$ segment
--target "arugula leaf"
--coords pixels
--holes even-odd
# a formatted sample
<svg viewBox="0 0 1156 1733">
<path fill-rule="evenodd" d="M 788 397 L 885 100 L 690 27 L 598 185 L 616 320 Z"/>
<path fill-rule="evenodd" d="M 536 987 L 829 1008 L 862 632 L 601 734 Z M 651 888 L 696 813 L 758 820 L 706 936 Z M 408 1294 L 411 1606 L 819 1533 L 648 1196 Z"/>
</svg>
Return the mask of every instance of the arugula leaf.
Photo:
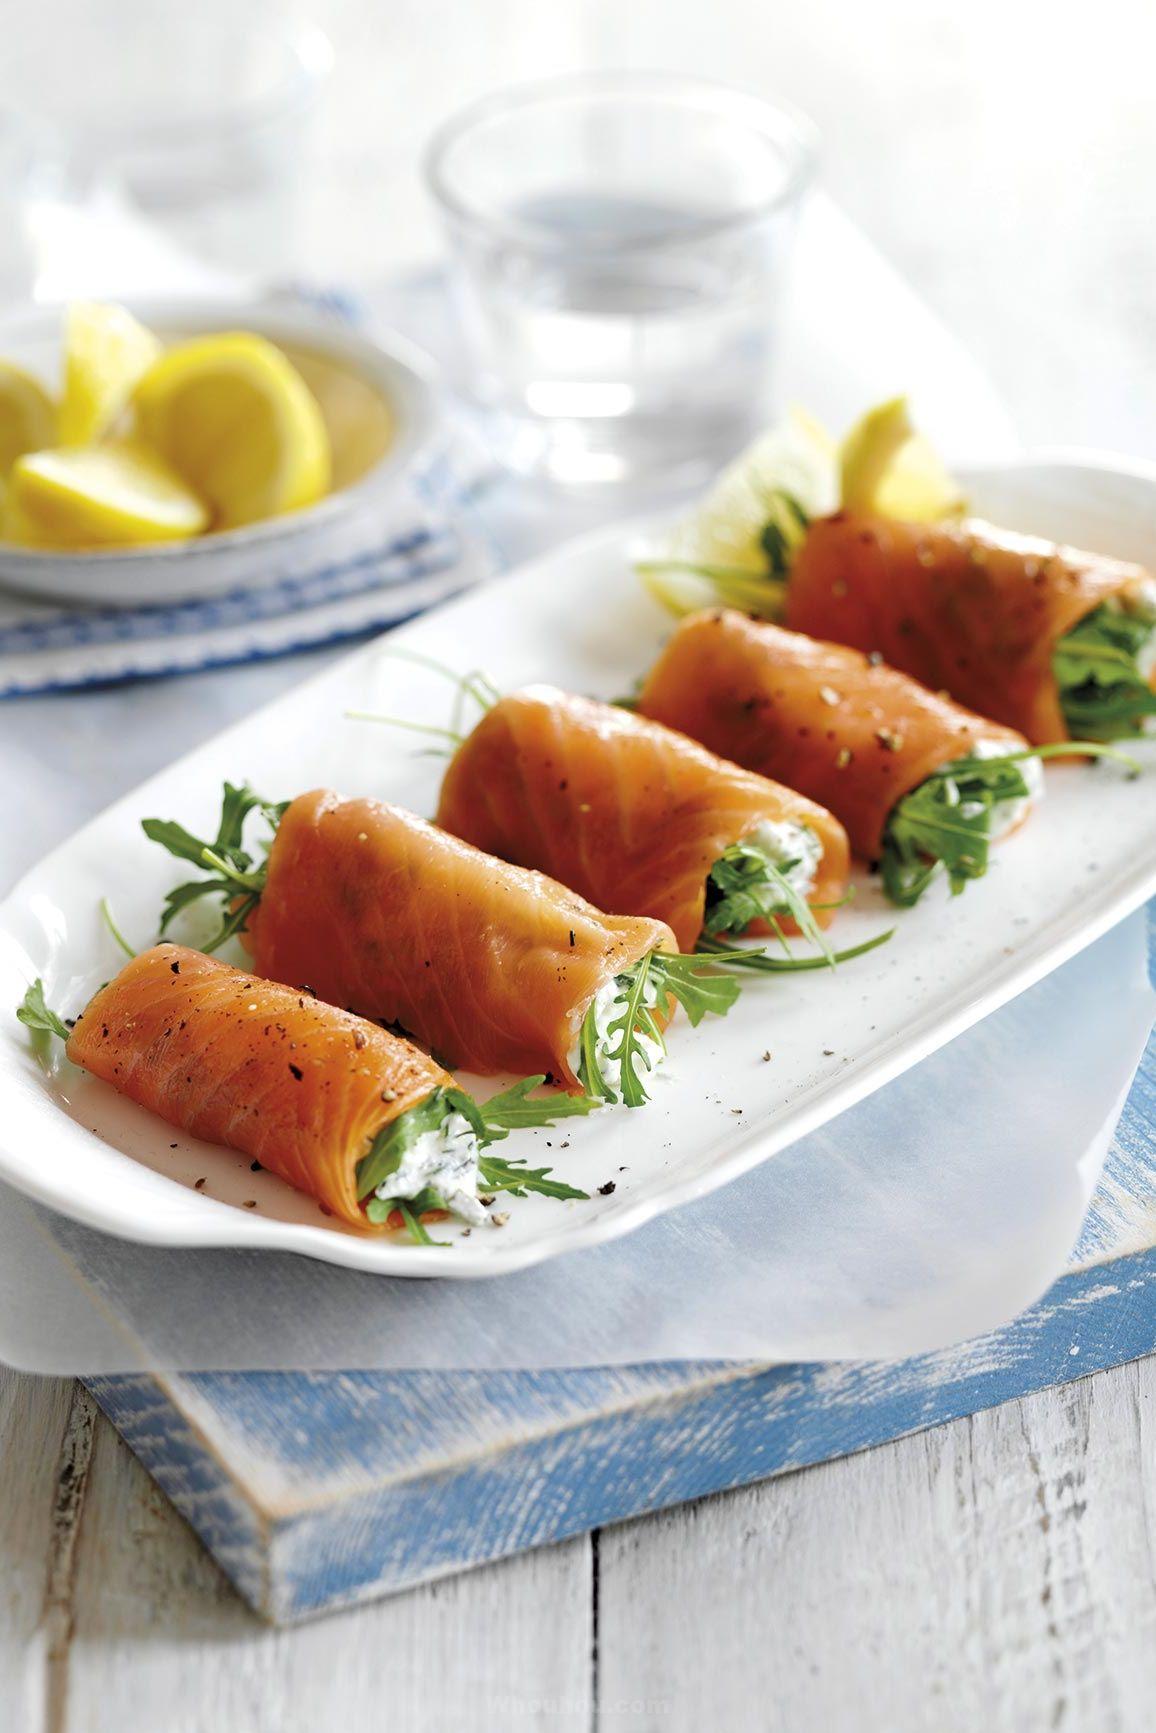
<svg viewBox="0 0 1156 1733">
<path fill-rule="evenodd" d="M 207 846 L 203 852 L 203 863 L 208 866 L 217 870 L 229 883 L 243 890 L 259 895 L 264 889 L 266 870 L 263 865 L 253 870 L 247 870 L 234 866 L 226 854 Z M 233 850 L 234 855 L 242 854 L 240 850 Z"/>
<path fill-rule="evenodd" d="M 766 562 L 765 571 L 707 560 L 656 556 L 636 563 L 635 568 L 658 599 L 675 615 L 683 615 L 712 604 L 732 607 L 757 617 L 781 620 L 785 607 L 789 572 L 811 520 L 797 496 L 783 487 L 763 487 L 760 491 L 765 517 L 756 542 Z"/>
<path fill-rule="evenodd" d="M 770 573 L 774 578 L 785 579 L 788 575 L 794 555 L 810 524 L 810 517 L 795 495 L 783 488 L 767 489 L 765 496 L 768 512 L 768 518 L 760 537 L 760 545 L 767 556 Z"/>
<path fill-rule="evenodd" d="M 411 1239 L 419 1245 L 432 1246 L 446 1246 L 452 1243 L 433 1239 L 420 1219 L 422 1211 L 432 1208 L 444 1207 L 434 1193 L 429 1201 L 425 1200 L 425 1194 L 420 1194 L 418 1198 L 411 1200 L 398 1199 L 394 1205 L 400 1212 Z"/>
<path fill-rule="evenodd" d="M 619 1064 L 622 1099 L 626 1106 L 631 1108 L 643 1106 L 649 1098 L 636 1068 L 641 1061 L 650 1070 L 650 1062 L 643 1053 L 639 1037 L 643 1032 L 662 1042 L 662 1038 L 645 1003 L 645 995 L 654 953 L 650 953 L 642 958 L 631 970 L 617 978 L 624 984 L 623 1007 L 621 1014 L 611 1019 L 606 1027 L 608 1036 L 619 1034 L 618 1046 L 608 1056 Z"/>
<path fill-rule="evenodd" d="M 1055 647 L 1052 664 L 1065 721 L 1073 733 L 1096 740 L 1112 740 L 1140 732 L 1145 716 L 1156 715 L 1156 693 L 1140 670 L 1139 659 L 1156 634 L 1156 613 L 1144 607 L 1130 608 L 1109 600 L 1096 608 L 1063 637 Z"/>
<path fill-rule="evenodd" d="M 142 829 L 149 840 L 157 843 L 177 858 L 185 860 L 199 866 L 203 865 L 204 853 L 209 844 L 203 839 L 194 836 L 176 821 L 149 818 L 142 821 Z"/>
<path fill-rule="evenodd" d="M 596 1002 L 587 1009 L 580 1032 L 578 1074 L 587 1092 L 586 1101 L 596 1098 L 615 1104 L 620 1098 L 603 1073 L 599 1047 L 617 1037 L 617 1046 L 609 1047 L 605 1057 L 619 1065 L 621 1098 L 627 1107 L 642 1106 L 648 1098 L 638 1066 L 651 1070 L 651 1061 L 641 1043 L 646 1037 L 665 1053 L 665 1038 L 654 1011 L 671 997 L 679 1001 L 694 1027 L 708 1014 L 725 1015 L 739 997 L 740 983 L 733 975 L 718 970 L 698 956 L 654 950 L 615 978 L 618 993 L 614 1011 L 603 1032 L 598 1027 Z M 570 1111 L 587 1111 L 581 1105 Z"/>
<path fill-rule="evenodd" d="M 762 949 L 746 949 L 706 935 L 701 935 L 696 949 L 698 953 L 726 960 L 728 967 L 768 973 L 789 973 L 829 968 L 832 961 L 837 964 L 848 962 L 877 948 L 890 940 L 896 929 L 892 928 L 850 948 L 834 952 L 830 959 L 825 955 L 798 957 L 791 955 L 784 957 L 770 956 Z"/>
<path fill-rule="evenodd" d="M 994 809 L 1003 802 L 1028 798 L 1031 791 L 1016 761 L 1028 753 L 1001 757 L 963 759 L 946 764 L 899 801 L 892 812 L 885 831 L 881 866 L 885 894 L 899 906 L 911 907 L 919 900 L 941 867 L 946 871 L 952 895 L 960 895 L 969 881 L 984 876 L 988 868 L 991 826 Z"/>
<path fill-rule="evenodd" d="M 400 1212 L 411 1237 L 419 1244 L 445 1244 L 430 1237 L 420 1219 L 424 1212 L 448 1207 L 444 1198 L 433 1188 L 428 1186 L 411 1199 L 378 1196 L 419 1138 L 438 1129 L 455 1113 L 467 1118 L 480 1144 L 506 1137 L 511 1129 L 550 1124 L 554 1118 L 587 1113 L 597 1104 L 588 1098 L 560 1096 L 530 1101 L 529 1091 L 544 1082 L 542 1075 L 522 1080 L 496 1097 L 491 1117 L 490 1104 L 480 1105 L 458 1088 L 440 1088 L 384 1126 L 374 1139 L 366 1156 L 358 1164 L 355 1177 L 358 1199 L 365 1203 L 366 1218 L 373 1224 L 385 1224 L 395 1210 Z M 520 1160 L 510 1161 L 482 1154 L 478 1166 L 479 1181 L 490 1191 L 505 1190 L 520 1197 L 531 1191 L 560 1199 L 585 1198 L 587 1194 L 548 1177 L 552 1168 L 530 1169 Z"/>
<path fill-rule="evenodd" d="M 504 1190 L 515 1196 L 523 1196 L 530 1192 L 565 1200 L 574 1199 L 587 1199 L 589 1194 L 548 1177 L 554 1170 L 549 1166 L 530 1170 L 521 1160 L 507 1161 L 495 1156 L 483 1155 L 479 1163 L 479 1176 L 484 1187 L 491 1191 Z"/>
<path fill-rule="evenodd" d="M 242 841 L 245 821 L 249 813 L 260 804 L 259 798 L 247 784 L 237 786 L 225 781 L 221 812 L 214 844 L 216 851 L 225 854 L 243 854 Z"/>
<path fill-rule="evenodd" d="M 559 1119 L 587 1115 L 601 1104 L 597 1096 L 556 1093 L 543 1097 L 531 1097 L 530 1092 L 546 1082 L 544 1074 L 520 1080 L 502 1092 L 477 1105 L 477 1111 L 484 1127 L 483 1142 L 487 1143 L 503 1140 L 513 1130 L 551 1126 Z"/>
<path fill-rule="evenodd" d="M 200 945 L 200 949 L 206 954 L 212 954 L 232 937 L 247 930 L 248 920 L 260 901 L 260 896 L 255 894 L 238 901 L 229 909 L 216 933 Z"/>
<path fill-rule="evenodd" d="M 420 1218 L 427 1211 L 448 1209 L 445 1200 L 432 1188 L 426 1188 L 412 1199 L 370 1199 L 366 1207 L 366 1218 L 376 1225 L 384 1225 L 395 1212 L 400 1214 L 411 1239 L 419 1245 L 446 1246 L 452 1243 L 433 1239 Z"/>
<path fill-rule="evenodd" d="M 666 991 L 681 1004 L 692 1026 L 696 1028 L 706 1014 L 726 1015 L 740 996 L 741 983 L 733 976 L 714 968 L 704 973 L 704 966 L 697 956 L 655 951 L 650 960 L 651 975 L 661 992 Z"/>
<path fill-rule="evenodd" d="M 207 895 L 232 892 L 233 887 L 226 880 L 218 878 L 207 878 L 202 880 L 190 881 L 176 887 L 166 894 L 159 929 L 161 936 L 165 933 L 172 919 L 187 906 Z"/>
<path fill-rule="evenodd" d="M 599 1048 L 602 1041 L 607 1044 L 607 1058 L 618 1064 L 621 1098 L 627 1107 L 642 1106 L 648 1098 L 637 1069 L 639 1063 L 651 1064 L 641 1046 L 643 1036 L 648 1037 L 664 1049 L 665 1043 L 646 996 L 654 953 L 650 953 L 615 978 L 617 993 L 613 1011 L 604 1031 L 599 1031 L 597 1001 L 592 1001 L 584 1017 L 579 1039 L 580 1055 L 578 1074 L 588 1094 L 617 1105 L 620 1096 L 602 1071 Z M 608 1044 L 617 1035 L 617 1047 L 610 1048 Z"/>
<path fill-rule="evenodd" d="M 598 1034 L 595 1005 L 592 1001 L 584 1016 L 580 1034 L 580 1057 L 577 1073 L 589 1096 L 600 1098 L 603 1102 L 616 1103 L 618 1098 L 602 1073 L 598 1052 Z"/>
<path fill-rule="evenodd" d="M 828 966 L 834 963 L 834 955 L 805 897 L 788 878 L 797 861 L 773 862 L 762 849 L 747 841 L 728 848 L 712 867 L 707 883 L 704 933 L 709 937 L 745 932 L 754 921 L 767 920 L 782 939 L 777 917 L 791 916 L 802 934 L 820 950 Z M 790 954 L 784 939 L 784 950 Z"/>
<path fill-rule="evenodd" d="M 397 1206 L 393 1200 L 370 1197 L 367 1201 L 365 1207 L 366 1219 L 375 1225 L 385 1225 Z"/>
<path fill-rule="evenodd" d="M 987 871 L 992 815 L 1002 802 L 1030 797 L 1031 791 L 1018 765 L 1030 759 L 1043 760 L 1081 756 L 1118 762 L 1133 776 L 1141 775 L 1142 767 L 1136 759 L 1105 742 L 1077 739 L 1035 746 L 989 758 L 970 756 L 945 764 L 896 804 L 885 830 L 881 867 L 885 892 L 898 906 L 913 907 L 942 867 L 947 871 L 952 895 L 960 895 L 969 880 L 983 877 Z"/>
<path fill-rule="evenodd" d="M 358 1163 L 355 1178 L 359 1202 L 376 1192 L 387 1179 L 400 1168 L 405 1156 L 422 1136 L 429 1132 L 436 1132 L 450 1115 L 460 1112 L 468 1121 L 481 1142 L 485 1137 L 485 1128 L 476 1104 L 463 1090 L 438 1087 L 423 1100 L 399 1115 L 378 1132 L 367 1155 Z"/>
<path fill-rule="evenodd" d="M 27 990 L 16 1012 L 17 1019 L 30 1029 L 52 1034 L 67 1042 L 71 1032 L 61 1017 L 46 1005 L 42 979 L 38 977 Z"/>
<path fill-rule="evenodd" d="M 243 844 L 246 822 L 252 812 L 260 812 L 274 834 L 290 802 L 271 803 L 255 793 L 247 783 L 237 786 L 225 781 L 220 816 L 213 840 L 197 837 L 176 821 L 149 818 L 141 821 L 144 834 L 179 859 L 189 862 L 205 871 L 206 877 L 176 886 L 165 896 L 159 926 L 162 937 L 177 914 L 204 896 L 221 897 L 225 907 L 219 931 L 199 947 L 208 954 L 216 950 L 233 935 L 244 930 L 264 888 L 271 835 L 264 843 L 264 855 L 256 856 Z"/>
</svg>

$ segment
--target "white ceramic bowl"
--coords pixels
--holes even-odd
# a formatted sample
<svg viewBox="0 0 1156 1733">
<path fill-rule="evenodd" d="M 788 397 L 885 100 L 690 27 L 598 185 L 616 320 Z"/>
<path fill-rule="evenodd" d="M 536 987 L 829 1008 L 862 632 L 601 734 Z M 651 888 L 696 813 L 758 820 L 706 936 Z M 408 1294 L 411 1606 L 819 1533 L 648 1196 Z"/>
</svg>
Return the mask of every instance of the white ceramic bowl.
<svg viewBox="0 0 1156 1733">
<path fill-rule="evenodd" d="M 270 584 L 308 574 L 378 548 L 391 522 L 397 523 L 406 473 L 432 437 L 436 422 L 435 399 L 424 360 L 401 339 L 371 340 L 332 319 L 303 310 L 260 305 L 170 300 L 132 303 L 131 311 L 166 340 L 238 328 L 263 334 L 285 350 L 311 382 L 331 387 L 322 408 L 332 428 L 354 399 L 373 414 L 375 404 L 392 419 L 392 436 L 382 450 L 354 461 L 335 443 L 335 490 L 316 505 L 290 515 L 180 543 L 85 552 L 35 551 L 0 543 L 0 587 L 43 599 L 83 605 L 168 604 Z M 23 365 L 56 389 L 60 375 L 62 310 L 40 309 L 0 325 L 0 355 Z"/>
</svg>

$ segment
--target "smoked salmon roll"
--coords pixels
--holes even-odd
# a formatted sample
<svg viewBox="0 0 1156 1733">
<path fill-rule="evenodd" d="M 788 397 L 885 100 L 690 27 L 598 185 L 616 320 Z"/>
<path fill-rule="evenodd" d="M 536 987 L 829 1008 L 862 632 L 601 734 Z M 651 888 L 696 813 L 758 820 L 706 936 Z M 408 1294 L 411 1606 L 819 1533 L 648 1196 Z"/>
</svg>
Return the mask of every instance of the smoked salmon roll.
<svg viewBox="0 0 1156 1733">
<path fill-rule="evenodd" d="M 306 994 L 173 943 L 161 943 L 137 956 L 94 996 L 71 1030 L 45 1008 L 39 981 L 19 1011 L 22 1022 L 62 1035 L 69 1059 L 180 1130 L 250 1156 L 353 1227 L 409 1226 L 415 1238 L 428 1239 L 417 1218 L 424 1213 L 450 1211 L 473 1223 L 486 1219 L 477 1191 L 516 1184 L 562 1197 L 585 1195 L 510 1164 L 485 1157 L 482 1150 L 516 1123 L 547 1123 L 569 1108 L 565 1098 L 536 1103 L 548 1118 L 526 1118 L 527 1099 L 522 1085 L 479 1108 L 438 1063 L 407 1039 Z"/>
<path fill-rule="evenodd" d="M 1108 740 L 1136 734 L 1156 712 L 1156 581 L 1141 567 L 999 529 L 977 520 L 919 525 L 845 511 L 811 522 L 795 554 L 786 591 L 784 623 L 795 630 L 881 655 L 888 663 L 1039 744 L 1072 738 Z"/>
<path fill-rule="evenodd" d="M 895 902 L 915 902 L 942 862 L 956 891 L 986 870 L 988 846 L 1020 823 L 1043 788 L 1039 765 L 1023 735 L 977 716 L 887 666 L 878 657 L 812 639 L 729 610 L 692 614 L 681 623 L 644 683 L 639 703 L 642 713 L 689 734 L 707 747 L 764 776 L 787 781 L 838 816 L 858 857 L 882 865 L 885 886 Z"/>
<path fill-rule="evenodd" d="M 727 1010 L 739 987 L 730 977 L 703 979 L 679 956 L 671 928 L 655 919 L 605 913 L 546 875 L 500 860 L 398 807 L 317 789 L 267 813 L 276 828 L 265 862 L 247 870 L 210 849 L 210 859 L 229 868 L 214 884 L 223 896 L 247 898 L 244 936 L 258 973 L 401 1028 L 450 1066 L 484 1074 L 539 1072 L 566 1089 L 636 1106 L 646 1101 L 645 1076 L 662 1061 L 662 1028 L 676 1000 L 696 1022 L 705 1010 Z M 172 825 L 148 819 L 146 833 L 186 859 L 197 858 L 196 841 Z M 182 887 L 169 898 L 171 912 L 194 887 Z"/>
<path fill-rule="evenodd" d="M 768 917 L 790 922 L 800 903 L 817 905 L 815 918 L 825 926 L 848 888 L 849 843 L 842 825 L 828 810 L 793 790 L 719 758 L 695 741 L 646 717 L 542 684 L 496 699 L 456 752 L 442 784 L 436 822 L 469 842 L 520 866 L 544 870 L 599 906 L 624 915 L 646 915 L 668 924 L 683 952 L 693 951 L 704 932 L 766 930 Z M 724 913 L 726 867 L 741 859 L 744 867 L 743 921 Z"/>
<path fill-rule="evenodd" d="M 453 1077 L 411 1042 L 304 994 L 175 944 L 162 943 L 140 954 L 95 995 L 73 1029 L 65 1050 L 71 1060 L 188 1134 L 241 1151 L 300 1190 L 310 1193 L 347 1224 L 366 1225 L 357 1179 L 358 1167 L 382 1132 L 437 1093 L 454 1088 Z"/>
<path fill-rule="evenodd" d="M 454 1066 L 485 1074 L 544 1070 L 571 1090 L 582 1089 L 575 1062 L 583 1018 L 596 997 L 653 951 L 676 948 L 671 930 L 659 921 L 604 914 L 552 879 L 513 867 L 397 807 L 317 790 L 293 800 L 280 822 L 269 856 L 264 890 L 250 927 L 253 960 L 271 978 L 310 985 L 325 998 L 400 1025 Z"/>
</svg>

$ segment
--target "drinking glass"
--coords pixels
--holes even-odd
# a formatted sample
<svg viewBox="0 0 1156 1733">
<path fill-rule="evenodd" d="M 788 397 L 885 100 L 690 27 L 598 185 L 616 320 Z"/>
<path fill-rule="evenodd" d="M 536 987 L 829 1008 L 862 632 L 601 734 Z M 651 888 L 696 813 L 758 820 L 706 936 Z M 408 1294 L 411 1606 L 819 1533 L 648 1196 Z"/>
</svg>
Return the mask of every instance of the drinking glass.
<svg viewBox="0 0 1156 1733">
<path fill-rule="evenodd" d="M 797 213 L 813 172 L 816 151 L 810 124 L 760 99 L 714 84 L 657 74 L 593 74 L 545 81 L 488 97 L 448 121 L 433 138 L 426 159 L 427 182 L 449 233 L 452 283 L 465 351 L 458 386 L 484 419 L 485 437 L 513 470 L 577 488 L 698 482 L 743 445 L 768 418 L 780 299 Z"/>
</svg>

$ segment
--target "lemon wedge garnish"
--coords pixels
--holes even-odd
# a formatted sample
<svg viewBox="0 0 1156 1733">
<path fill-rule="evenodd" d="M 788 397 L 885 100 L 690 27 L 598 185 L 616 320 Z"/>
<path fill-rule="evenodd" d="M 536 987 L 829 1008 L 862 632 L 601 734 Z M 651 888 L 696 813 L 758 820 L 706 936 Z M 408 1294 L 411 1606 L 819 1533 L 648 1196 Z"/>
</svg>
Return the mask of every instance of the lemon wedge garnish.
<svg viewBox="0 0 1156 1733">
<path fill-rule="evenodd" d="M 139 433 L 212 508 L 214 529 L 235 527 L 300 509 L 326 494 L 331 476 L 328 434 L 316 401 L 287 357 L 269 341 L 253 334 L 229 333 L 195 339 L 172 348 L 155 363 L 138 386 L 135 403 Z"/>
<path fill-rule="evenodd" d="M 13 466 L 5 500 L 5 537 L 31 547 L 82 548 L 170 541 L 196 535 L 207 527 L 208 513 L 202 501 L 160 457 L 132 442 L 116 441 L 92 448 L 39 451 L 21 456 Z"/>
<path fill-rule="evenodd" d="M 39 381 L 19 367 L 0 360 L 0 476 L 6 475 L 16 458 L 25 453 L 54 443 L 57 431 L 56 407 Z"/>
<path fill-rule="evenodd" d="M 67 446 L 83 446 L 101 438 L 115 426 L 139 380 L 162 351 L 160 341 L 120 305 L 79 301 L 69 306 L 65 319 L 64 392 L 60 413 L 59 442 Z"/>
<path fill-rule="evenodd" d="M 790 552 L 803 537 L 808 520 L 835 508 L 837 488 L 837 448 L 820 424 L 801 410 L 793 409 L 784 423 L 761 436 L 722 475 L 701 506 L 636 564 L 644 585 L 656 599 L 676 615 L 722 603 L 773 619 L 781 611 L 784 579 Z"/>
<path fill-rule="evenodd" d="M 845 510 L 888 517 L 911 522 L 933 522 L 959 513 L 966 505 L 960 491 L 929 442 L 918 434 L 911 419 L 906 398 L 898 397 L 875 407 L 860 418 L 843 441 L 839 454 L 841 504 Z"/>
</svg>

